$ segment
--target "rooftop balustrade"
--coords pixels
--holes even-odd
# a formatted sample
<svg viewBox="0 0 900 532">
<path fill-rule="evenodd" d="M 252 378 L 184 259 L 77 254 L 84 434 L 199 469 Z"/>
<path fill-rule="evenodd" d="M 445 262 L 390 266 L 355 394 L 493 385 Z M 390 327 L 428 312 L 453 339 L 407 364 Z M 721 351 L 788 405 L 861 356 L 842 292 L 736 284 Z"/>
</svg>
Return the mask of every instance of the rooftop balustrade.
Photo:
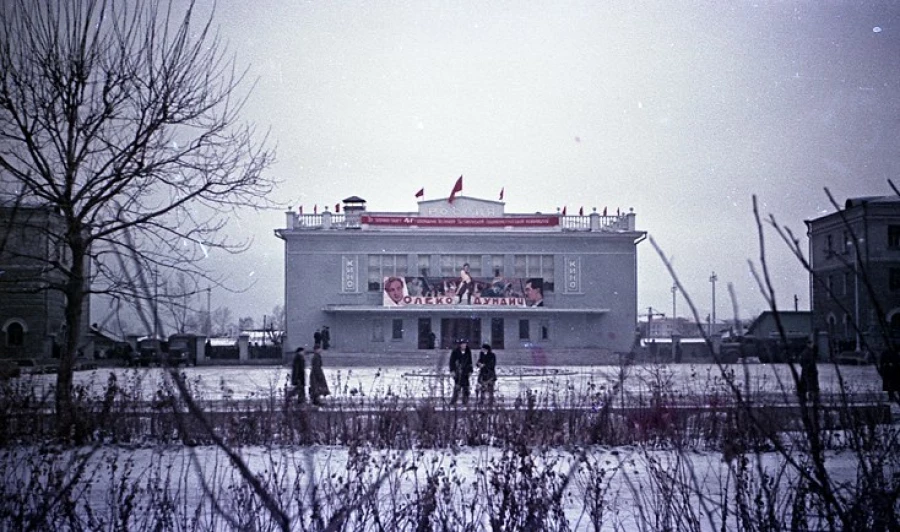
<svg viewBox="0 0 900 532">
<path fill-rule="evenodd" d="M 287 230 L 311 231 L 318 230 L 381 230 L 383 226 L 374 227 L 362 222 L 362 217 L 367 215 L 380 216 L 407 217 L 414 218 L 420 216 L 416 213 L 333 213 L 326 211 L 320 214 L 300 214 L 293 212 L 287 212 Z M 631 212 L 614 215 L 603 215 L 596 212 L 587 215 L 575 215 L 571 216 L 553 215 L 547 216 L 558 218 L 558 224 L 548 227 L 540 227 L 544 230 L 554 230 L 560 232 L 612 232 L 635 231 L 635 214 Z M 423 229 L 432 229 L 432 226 L 418 226 L 414 224 L 406 224 L 401 227 L 408 230 Z M 512 220 L 532 215 L 507 215 L 503 217 Z M 490 227 L 495 228 L 506 227 L 501 224 L 493 223 Z M 509 228 L 518 228 L 518 224 L 510 222 Z"/>
</svg>

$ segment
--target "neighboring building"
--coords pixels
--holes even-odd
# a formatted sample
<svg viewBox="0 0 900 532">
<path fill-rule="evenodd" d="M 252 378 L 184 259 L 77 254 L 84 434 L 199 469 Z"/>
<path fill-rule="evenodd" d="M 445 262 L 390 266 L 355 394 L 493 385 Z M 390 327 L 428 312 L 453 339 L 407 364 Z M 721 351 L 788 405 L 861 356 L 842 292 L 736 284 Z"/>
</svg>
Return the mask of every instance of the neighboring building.
<svg viewBox="0 0 900 532">
<path fill-rule="evenodd" d="M 743 334 L 736 335 L 732 334 L 721 337 L 717 347 L 720 360 L 727 363 L 733 363 L 740 359 L 750 359 L 757 358 L 763 363 L 776 362 L 799 361 L 802 352 L 813 337 L 812 320 L 812 311 L 764 311 L 754 320 Z M 818 344 L 822 352 L 818 355 L 824 360 L 828 359 L 821 340 Z"/>
<path fill-rule="evenodd" d="M 673 319 L 661 315 L 650 320 L 641 320 L 638 325 L 642 338 L 648 339 L 655 338 L 670 338 L 674 336 L 685 338 L 699 337 L 713 335 L 720 335 L 733 329 L 733 324 L 718 320 L 713 324 L 706 322 L 698 323 L 683 317 Z M 647 316 L 643 314 L 639 316 Z"/>
<path fill-rule="evenodd" d="M 286 227 L 275 231 L 285 244 L 286 351 L 313 344 L 314 330 L 329 326 L 332 350 L 361 353 L 407 353 L 422 350 L 451 348 L 459 338 L 467 339 L 475 353 L 482 342 L 490 342 L 496 350 L 516 351 L 549 348 L 593 357 L 629 352 L 634 346 L 637 317 L 637 245 L 646 235 L 635 229 L 635 214 L 565 216 L 558 214 L 506 214 L 504 203 L 459 196 L 452 203 L 445 199 L 418 202 L 418 212 L 370 212 L 361 197 L 344 199 L 344 212 L 303 215 L 288 211 Z M 471 278 L 471 286 L 466 286 L 465 277 Z"/>
<path fill-rule="evenodd" d="M 66 334 L 64 312 L 65 298 L 61 291 L 49 287 L 63 282 L 63 274 L 53 264 L 64 265 L 69 261 L 57 235 L 62 234 L 62 221 L 54 211 L 42 206 L 5 203 L 0 198 L 0 302 L 0 358 L 29 358 L 46 359 L 59 356 L 60 349 L 65 343 Z M 87 335 L 90 306 L 86 297 L 82 320 L 84 327 L 81 333 L 85 347 L 89 341 Z M 92 349 L 87 349 L 88 356 Z"/>
<path fill-rule="evenodd" d="M 842 210 L 807 222 L 809 242 L 809 258 L 811 267 L 810 286 L 814 329 L 827 332 L 830 352 L 836 354 L 843 351 L 860 350 L 880 351 L 890 337 L 900 338 L 900 196 L 848 198 Z"/>
<path fill-rule="evenodd" d="M 744 335 L 762 339 L 801 339 L 804 343 L 811 338 L 812 328 L 812 313 L 808 311 L 778 311 L 777 314 L 771 311 L 763 311 L 749 326 Z"/>
</svg>

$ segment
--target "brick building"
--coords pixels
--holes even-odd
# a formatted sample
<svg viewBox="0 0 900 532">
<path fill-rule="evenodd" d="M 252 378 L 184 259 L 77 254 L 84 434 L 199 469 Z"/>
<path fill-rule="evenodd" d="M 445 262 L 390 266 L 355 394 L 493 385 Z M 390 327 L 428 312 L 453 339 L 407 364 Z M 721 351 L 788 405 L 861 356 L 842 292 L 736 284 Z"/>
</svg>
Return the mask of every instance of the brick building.
<svg viewBox="0 0 900 532">
<path fill-rule="evenodd" d="M 69 260 L 61 243 L 61 218 L 51 209 L 39 205 L 5 202 L 0 204 L 0 357 L 48 359 L 59 355 L 59 349 L 64 345 L 66 336 L 64 313 L 65 298 L 61 291 L 51 288 L 63 282 L 64 278 L 60 268 L 65 266 Z M 90 305 L 87 301 L 83 309 L 84 330 L 81 334 L 85 342 Z"/>
<path fill-rule="evenodd" d="M 827 332 L 831 353 L 853 350 L 869 350 L 878 353 L 890 338 L 900 339 L 900 197 L 895 196 L 848 198 L 841 210 L 807 222 L 811 271 L 810 281 L 812 325 L 815 330 Z"/>
</svg>

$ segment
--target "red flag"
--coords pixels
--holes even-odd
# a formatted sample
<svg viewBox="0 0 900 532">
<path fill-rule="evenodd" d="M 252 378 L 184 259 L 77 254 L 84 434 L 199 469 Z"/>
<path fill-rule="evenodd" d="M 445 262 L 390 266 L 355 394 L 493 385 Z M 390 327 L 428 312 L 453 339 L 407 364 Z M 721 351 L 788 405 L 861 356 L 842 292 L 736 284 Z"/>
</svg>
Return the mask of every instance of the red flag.
<svg viewBox="0 0 900 532">
<path fill-rule="evenodd" d="M 415 197 L 419 198 L 420 197 L 424 197 L 424 187 L 422 188 L 416 192 Z"/>
<path fill-rule="evenodd" d="M 579 216 L 583 216 L 584 215 L 583 212 L 583 206 L 579 208 Z"/>
<path fill-rule="evenodd" d="M 448 200 L 449 204 L 453 202 L 457 193 L 462 191 L 463 187 L 463 176 L 461 175 L 456 182 L 451 192 L 451 194 Z"/>
<path fill-rule="evenodd" d="M 499 195 L 499 200 L 501 200 L 502 201 L 504 197 L 504 191 L 505 187 L 503 187 L 500 192 Z"/>
<path fill-rule="evenodd" d="M 607 207 L 604 207 L 603 214 L 603 216 L 607 216 Z"/>
<path fill-rule="evenodd" d="M 317 204 L 314 204 L 314 214 L 317 214 Z"/>
<path fill-rule="evenodd" d="M 336 204 L 335 205 L 335 212 L 338 213 L 340 212 L 340 204 L 338 203 Z"/>
<path fill-rule="evenodd" d="M 562 216 L 566 216 L 567 208 L 565 205 L 562 210 Z"/>
</svg>

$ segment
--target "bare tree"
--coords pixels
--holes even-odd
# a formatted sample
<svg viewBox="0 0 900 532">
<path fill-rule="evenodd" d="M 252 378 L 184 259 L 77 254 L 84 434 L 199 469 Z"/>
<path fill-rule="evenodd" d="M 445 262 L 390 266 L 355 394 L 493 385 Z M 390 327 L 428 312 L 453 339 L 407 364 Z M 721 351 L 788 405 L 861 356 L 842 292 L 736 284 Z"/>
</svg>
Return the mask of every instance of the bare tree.
<svg viewBox="0 0 900 532">
<path fill-rule="evenodd" d="M 243 77 L 211 28 L 211 19 L 196 21 L 193 1 L 183 10 L 173 2 L 118 3 L 105 0 L 11 0 L 0 4 L 0 188 L 24 201 L 49 208 L 60 217 L 60 230 L 47 233 L 53 245 L 64 251 L 65 260 L 47 259 L 46 267 L 62 275 L 48 288 L 62 291 L 66 298 L 65 321 L 69 334 L 60 359 L 56 405 L 62 435 L 69 435 L 73 426 L 72 377 L 84 302 L 94 292 L 139 300 L 157 293 L 159 273 L 174 268 L 192 276 L 212 276 L 201 261 L 213 248 L 235 252 L 246 248 L 247 242 L 229 242 L 220 231 L 238 207 L 264 208 L 272 206 L 267 197 L 275 183 L 263 175 L 273 158 L 265 143 L 253 141 L 254 129 L 238 120 L 246 95 L 239 92 Z"/>
<path fill-rule="evenodd" d="M 199 295 L 205 294 L 205 290 L 198 289 L 184 272 L 178 271 L 175 275 L 174 283 L 166 283 L 164 300 L 172 319 L 173 329 L 178 333 L 183 334 L 191 332 L 196 333 L 201 333 L 202 317 L 199 316 Z"/>
<path fill-rule="evenodd" d="M 212 312 L 211 316 L 212 332 L 214 336 L 218 336 L 229 335 L 235 327 L 234 317 L 230 307 L 218 307 Z"/>
<path fill-rule="evenodd" d="M 238 319 L 238 330 L 243 331 L 252 330 L 254 327 L 254 319 L 251 317 L 243 317 Z"/>
</svg>

